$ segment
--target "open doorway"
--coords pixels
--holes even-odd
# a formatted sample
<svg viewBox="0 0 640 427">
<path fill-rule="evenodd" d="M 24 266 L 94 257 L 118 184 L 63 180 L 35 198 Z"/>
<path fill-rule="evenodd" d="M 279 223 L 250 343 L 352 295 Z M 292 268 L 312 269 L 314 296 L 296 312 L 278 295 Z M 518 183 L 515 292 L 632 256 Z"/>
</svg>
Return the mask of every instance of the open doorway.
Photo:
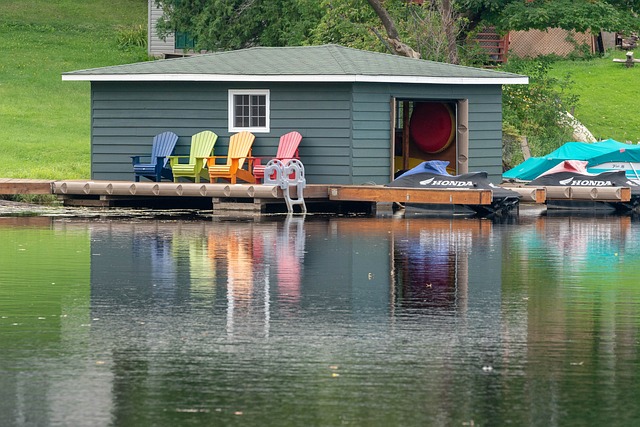
<svg viewBox="0 0 640 427">
<path fill-rule="evenodd" d="M 466 130 L 467 126 L 467 101 L 446 100 L 394 99 L 393 104 L 394 111 L 392 136 L 393 140 L 393 177 L 428 160 L 442 160 L 450 162 L 446 171 L 452 175 L 456 175 L 467 172 L 468 143 Z"/>
</svg>

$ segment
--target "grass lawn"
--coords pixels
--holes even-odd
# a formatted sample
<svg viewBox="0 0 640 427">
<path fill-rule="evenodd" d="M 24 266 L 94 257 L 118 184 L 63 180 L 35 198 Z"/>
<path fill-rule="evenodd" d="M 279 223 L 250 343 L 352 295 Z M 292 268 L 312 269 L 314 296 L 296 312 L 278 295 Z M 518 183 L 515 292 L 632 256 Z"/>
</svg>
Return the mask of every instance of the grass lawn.
<svg viewBox="0 0 640 427">
<path fill-rule="evenodd" d="M 635 144 L 640 141 L 640 117 L 636 109 L 640 102 L 640 63 L 629 69 L 625 65 L 613 62 L 613 58 L 625 58 L 626 51 L 617 50 L 606 55 L 605 57 L 587 61 L 562 61 L 554 63 L 550 74 L 555 77 L 560 77 L 569 73 L 575 84 L 572 90 L 580 96 L 579 104 L 575 111 L 575 115 L 592 133 L 597 139 L 606 139 L 611 138 L 622 142 L 629 141 Z M 640 50 L 634 57 L 640 55 Z"/>
<path fill-rule="evenodd" d="M 90 82 L 62 82 L 60 73 L 80 69 L 134 62 L 146 59 L 146 50 L 140 49 L 126 52 L 119 49 L 116 42 L 118 26 L 147 25 L 146 0 L 120 0 L 98 1 L 74 0 L 22 0 L 13 2 L 6 1 L 0 2 L 0 48 L 2 55 L 0 62 L 0 154 L 0 177 L 22 178 L 72 179 L 90 177 Z"/>
</svg>

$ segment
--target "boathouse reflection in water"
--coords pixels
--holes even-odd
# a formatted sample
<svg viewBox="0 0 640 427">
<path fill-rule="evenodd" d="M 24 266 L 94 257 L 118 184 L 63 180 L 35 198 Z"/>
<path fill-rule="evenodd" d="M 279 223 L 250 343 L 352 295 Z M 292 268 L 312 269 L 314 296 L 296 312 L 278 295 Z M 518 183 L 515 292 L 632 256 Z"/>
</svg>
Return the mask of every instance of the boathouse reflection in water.
<svg viewBox="0 0 640 427">
<path fill-rule="evenodd" d="M 236 221 L 165 223 L 160 222 L 110 223 L 92 225 L 92 298 L 101 303 L 97 306 L 125 306 L 132 303 L 181 304 L 192 295 L 213 299 L 209 302 L 217 306 L 224 300 L 227 312 L 227 332 L 232 335 L 243 317 L 260 314 L 264 320 L 264 330 L 268 335 L 270 312 L 274 308 L 283 314 L 293 314 L 303 305 L 329 304 L 328 309 L 361 308 L 366 312 L 374 311 L 392 316 L 405 309 L 435 309 L 465 312 L 470 292 L 486 292 L 489 285 L 493 294 L 499 298 L 501 283 L 501 264 L 500 247 L 492 233 L 492 222 L 487 220 L 414 219 L 410 221 L 334 218 L 311 221 L 289 216 L 285 221 Z M 314 274 L 305 274 L 306 265 Z M 336 296 L 333 300 L 327 299 L 328 294 Z M 469 275 L 469 268 L 474 269 L 474 275 Z"/>
</svg>

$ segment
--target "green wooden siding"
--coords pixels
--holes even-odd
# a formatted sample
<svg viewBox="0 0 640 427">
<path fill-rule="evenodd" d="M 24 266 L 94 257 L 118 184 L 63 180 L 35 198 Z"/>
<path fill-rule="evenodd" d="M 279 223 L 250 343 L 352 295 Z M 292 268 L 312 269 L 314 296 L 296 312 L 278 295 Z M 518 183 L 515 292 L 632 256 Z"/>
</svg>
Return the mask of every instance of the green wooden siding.
<svg viewBox="0 0 640 427">
<path fill-rule="evenodd" d="M 502 120 L 501 87 L 494 85 L 421 85 L 399 84 L 368 84 L 355 84 L 352 96 L 353 104 L 353 169 L 354 183 L 375 182 L 379 184 L 389 183 L 390 177 L 390 167 L 391 99 L 395 97 L 400 100 L 431 100 L 455 102 L 462 99 L 469 99 L 469 171 L 486 170 L 493 182 L 499 182 L 502 174 Z M 382 153 L 386 149 L 386 158 Z"/>
<path fill-rule="evenodd" d="M 388 91 L 388 85 L 355 84 L 352 93 L 353 137 L 352 151 L 353 173 L 353 184 L 373 183 L 384 184 L 389 182 L 391 162 L 390 138 L 391 134 L 390 95 Z"/>
<path fill-rule="evenodd" d="M 350 85 L 344 84 L 315 85 L 263 84 L 254 85 L 227 83 L 132 83 L 92 82 L 92 179 L 125 180 L 133 178 L 130 155 L 149 155 L 153 136 L 169 129 L 179 135 L 176 154 L 187 154 L 191 135 L 208 128 L 220 136 L 214 150 L 216 155 L 226 155 L 229 137 L 227 108 L 228 89 L 270 89 L 271 107 L 271 133 L 256 133 L 253 154 L 270 158 L 277 150 L 279 136 L 295 129 L 303 135 L 300 151 L 309 183 L 351 183 L 351 134 Z"/>
<path fill-rule="evenodd" d="M 201 82 L 92 82 L 92 179 L 129 180 L 133 178 L 130 155 L 149 155 L 153 135 L 170 130 L 180 135 L 175 154 L 187 154 L 191 135 L 208 128 L 219 135 L 215 155 L 225 155 L 229 138 L 227 111 L 229 89 L 269 89 L 271 102 L 270 133 L 256 133 L 253 155 L 270 158 L 276 153 L 279 136 L 295 129 L 303 135 L 300 151 L 309 183 L 359 184 L 374 182 L 382 185 L 390 181 L 391 167 L 391 98 L 417 100 L 443 100 L 455 102 L 459 99 L 469 99 L 469 170 L 486 170 L 494 182 L 499 182 L 502 173 L 501 86 L 436 85 L 349 83 L 266 83 L 262 84 Z"/>
</svg>

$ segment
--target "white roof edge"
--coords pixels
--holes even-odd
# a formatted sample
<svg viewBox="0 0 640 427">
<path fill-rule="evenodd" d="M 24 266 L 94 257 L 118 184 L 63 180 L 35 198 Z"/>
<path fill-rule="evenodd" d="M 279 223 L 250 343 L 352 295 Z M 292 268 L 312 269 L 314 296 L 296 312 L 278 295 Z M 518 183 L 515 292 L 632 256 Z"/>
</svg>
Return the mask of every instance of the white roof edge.
<svg viewBox="0 0 640 427">
<path fill-rule="evenodd" d="M 234 82 L 353 82 L 376 83 L 401 83 L 424 84 L 442 84 L 477 85 L 490 84 L 494 85 L 513 84 L 528 84 L 530 79 L 526 76 L 520 76 L 511 78 L 503 77 L 472 78 L 464 77 L 432 77 L 410 76 L 385 76 L 363 75 L 245 75 L 195 74 L 62 74 L 62 81 L 101 81 L 140 82 L 169 81 Z"/>
</svg>

